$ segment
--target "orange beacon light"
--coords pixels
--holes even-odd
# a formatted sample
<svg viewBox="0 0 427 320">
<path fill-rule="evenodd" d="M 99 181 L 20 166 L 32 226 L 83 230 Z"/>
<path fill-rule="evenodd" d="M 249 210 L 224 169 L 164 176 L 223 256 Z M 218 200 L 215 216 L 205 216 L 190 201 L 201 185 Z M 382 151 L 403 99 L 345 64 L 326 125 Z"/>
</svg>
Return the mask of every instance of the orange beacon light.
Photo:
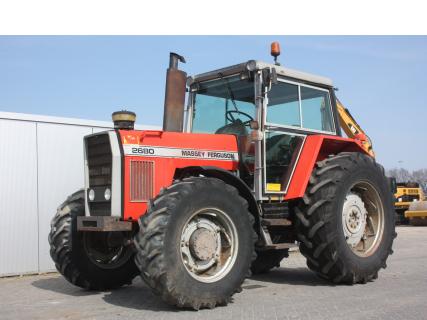
<svg viewBox="0 0 427 320">
<path fill-rule="evenodd" d="M 281 64 L 277 62 L 277 58 L 280 54 L 280 46 L 279 42 L 272 42 L 271 45 L 271 54 L 274 58 L 274 61 L 276 65 L 280 65 Z"/>
</svg>

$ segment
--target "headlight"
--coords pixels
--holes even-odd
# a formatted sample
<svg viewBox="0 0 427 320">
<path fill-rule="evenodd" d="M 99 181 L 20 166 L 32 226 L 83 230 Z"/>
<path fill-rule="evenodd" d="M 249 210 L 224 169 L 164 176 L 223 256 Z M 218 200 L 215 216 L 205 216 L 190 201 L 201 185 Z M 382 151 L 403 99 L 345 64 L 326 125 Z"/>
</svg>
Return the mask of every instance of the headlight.
<svg viewBox="0 0 427 320">
<path fill-rule="evenodd" d="M 92 189 L 90 189 L 88 195 L 90 201 L 93 201 L 95 198 L 95 191 Z"/>
<path fill-rule="evenodd" d="M 111 190 L 108 188 L 107 188 L 104 193 L 104 196 L 105 200 L 109 201 L 111 198 Z"/>
<path fill-rule="evenodd" d="M 402 202 L 402 198 L 400 198 L 399 197 L 398 202 Z"/>
</svg>

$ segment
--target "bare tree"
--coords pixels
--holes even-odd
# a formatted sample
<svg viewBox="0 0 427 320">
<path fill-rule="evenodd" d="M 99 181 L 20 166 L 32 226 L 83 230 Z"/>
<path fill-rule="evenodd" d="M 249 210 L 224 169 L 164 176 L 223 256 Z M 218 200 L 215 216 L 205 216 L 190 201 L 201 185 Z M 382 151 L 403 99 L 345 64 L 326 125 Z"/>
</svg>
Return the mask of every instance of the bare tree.
<svg viewBox="0 0 427 320">
<path fill-rule="evenodd" d="M 412 172 L 412 180 L 419 183 L 423 188 L 425 191 L 427 188 L 427 169 L 420 169 Z"/>
<path fill-rule="evenodd" d="M 412 177 L 411 173 L 406 169 L 402 168 L 394 168 L 387 171 L 387 175 L 395 178 L 397 182 L 406 182 L 411 181 L 411 177 Z"/>
</svg>

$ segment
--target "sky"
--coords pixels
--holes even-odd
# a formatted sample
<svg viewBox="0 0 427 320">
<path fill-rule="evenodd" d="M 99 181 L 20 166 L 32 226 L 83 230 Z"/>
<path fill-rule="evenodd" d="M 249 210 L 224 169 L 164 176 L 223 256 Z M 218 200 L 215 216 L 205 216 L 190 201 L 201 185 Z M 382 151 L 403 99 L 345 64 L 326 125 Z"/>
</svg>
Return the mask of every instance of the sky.
<svg viewBox="0 0 427 320">
<path fill-rule="evenodd" d="M 190 75 L 204 72 L 253 59 L 271 62 L 270 43 L 278 40 L 281 44 L 282 53 L 279 59 L 283 66 L 331 78 L 338 89 L 337 95 L 370 137 L 379 162 L 387 168 L 402 167 L 413 170 L 427 167 L 427 36 L 421 36 L 0 36 L 0 111 L 26 113 L 109 121 L 113 112 L 123 108 L 137 113 L 137 123 L 149 125 L 161 125 L 163 111 L 165 72 L 168 65 L 169 52 L 174 51 L 184 56 L 188 62 L 181 67 Z"/>
</svg>

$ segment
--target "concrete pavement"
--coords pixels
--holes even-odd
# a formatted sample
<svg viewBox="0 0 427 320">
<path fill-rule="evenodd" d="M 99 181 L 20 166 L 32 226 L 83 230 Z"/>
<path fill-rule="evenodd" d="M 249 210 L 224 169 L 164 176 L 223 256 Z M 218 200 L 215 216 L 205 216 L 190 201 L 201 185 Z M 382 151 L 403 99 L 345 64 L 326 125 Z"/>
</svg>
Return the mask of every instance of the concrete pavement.
<svg viewBox="0 0 427 320">
<path fill-rule="evenodd" d="M 345 285 L 334 286 L 316 276 L 306 268 L 305 259 L 297 252 L 291 254 L 289 259 L 283 260 L 281 267 L 265 275 L 254 277 L 245 281 L 242 293 L 236 294 L 232 303 L 225 307 L 219 307 L 213 310 L 189 311 L 176 309 L 165 304 L 148 289 L 139 278 L 135 279 L 133 285 L 111 292 L 87 292 L 68 283 L 59 274 L 53 274 L 0 279 L 0 319 L 157 319 L 201 319 L 205 320 L 224 319 L 402 319 L 427 319 L 427 227 L 397 227 L 398 236 L 393 247 L 395 252 L 388 261 L 388 268 L 381 271 L 376 281 L 362 285 L 349 286 Z"/>
</svg>

